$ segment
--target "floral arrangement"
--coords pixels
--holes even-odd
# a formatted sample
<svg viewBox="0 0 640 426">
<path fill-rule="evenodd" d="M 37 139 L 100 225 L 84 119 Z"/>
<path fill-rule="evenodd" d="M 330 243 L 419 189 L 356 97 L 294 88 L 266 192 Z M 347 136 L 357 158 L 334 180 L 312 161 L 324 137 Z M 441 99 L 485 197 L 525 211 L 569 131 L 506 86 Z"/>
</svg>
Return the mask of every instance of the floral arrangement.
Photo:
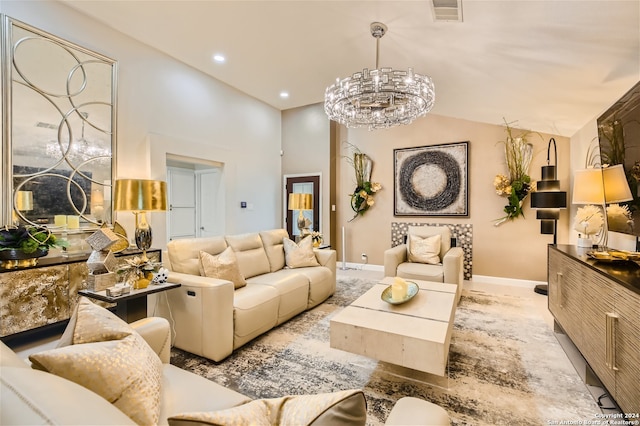
<svg viewBox="0 0 640 426">
<path fill-rule="evenodd" d="M 311 232 L 312 241 L 315 243 L 321 243 L 323 240 L 323 234 L 317 231 L 312 231 L 314 232 Z"/>
<path fill-rule="evenodd" d="M 158 272 L 162 265 L 160 262 L 156 262 L 136 256 L 131 259 L 125 259 L 126 263 L 119 267 L 116 273 L 120 276 L 124 276 L 124 281 L 130 283 L 135 288 L 144 288 L 154 279 L 154 272 Z M 140 283 L 140 280 L 147 281 Z"/>
<path fill-rule="evenodd" d="M 19 226 L 6 226 L 0 229 L 0 251 L 7 250 L 19 250 L 27 254 L 35 253 L 38 249 L 43 250 L 47 250 L 53 247 L 63 247 L 67 246 L 66 241 L 57 239 L 55 235 L 48 229 L 44 227 L 17 225 Z"/>
<path fill-rule="evenodd" d="M 582 236 L 588 237 L 596 234 L 601 230 L 604 223 L 603 215 L 600 208 L 594 205 L 586 205 L 586 206 L 578 208 L 575 216 L 574 229 Z"/>
<path fill-rule="evenodd" d="M 610 231 L 615 231 L 629 232 L 633 230 L 634 222 L 632 218 L 632 214 L 627 205 L 612 204 L 607 207 L 607 215 L 608 227 Z"/>
<path fill-rule="evenodd" d="M 505 152 L 505 158 L 508 170 L 508 175 L 502 174 L 497 174 L 493 182 L 497 195 L 508 198 L 508 203 L 503 209 L 507 215 L 495 221 L 495 227 L 509 220 L 514 220 L 520 216 L 525 217 L 522 208 L 525 199 L 534 188 L 528 173 L 529 167 L 532 159 L 533 149 L 533 145 L 526 140 L 532 132 L 527 130 L 519 130 L 520 134 L 516 137 L 514 134 L 514 129 L 505 121 L 507 136 L 505 141 L 500 142 L 504 144 Z"/>
<path fill-rule="evenodd" d="M 363 153 L 355 146 L 351 146 L 354 152 L 351 158 L 347 156 L 347 159 L 354 168 L 356 180 L 356 188 L 350 196 L 351 200 L 351 207 L 355 214 L 352 220 L 359 216 L 364 214 L 375 203 L 374 194 L 382 189 L 380 183 L 371 181 L 372 160 L 367 155 Z"/>
</svg>

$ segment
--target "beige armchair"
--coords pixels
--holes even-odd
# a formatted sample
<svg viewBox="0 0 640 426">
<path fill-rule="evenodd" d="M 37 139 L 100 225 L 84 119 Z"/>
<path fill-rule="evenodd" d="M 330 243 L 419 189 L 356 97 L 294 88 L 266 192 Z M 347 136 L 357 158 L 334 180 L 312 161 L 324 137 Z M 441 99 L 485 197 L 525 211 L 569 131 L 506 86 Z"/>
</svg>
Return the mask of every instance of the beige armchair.
<svg viewBox="0 0 640 426">
<path fill-rule="evenodd" d="M 392 277 L 397 276 L 403 278 L 455 284 L 459 287 L 456 294 L 456 302 L 459 302 L 463 283 L 463 251 L 461 247 L 451 247 L 451 233 L 449 228 L 445 226 L 408 226 L 407 242 L 386 250 L 384 254 L 384 275 Z M 437 245 L 438 241 L 436 235 L 440 235 L 439 251 Z"/>
</svg>

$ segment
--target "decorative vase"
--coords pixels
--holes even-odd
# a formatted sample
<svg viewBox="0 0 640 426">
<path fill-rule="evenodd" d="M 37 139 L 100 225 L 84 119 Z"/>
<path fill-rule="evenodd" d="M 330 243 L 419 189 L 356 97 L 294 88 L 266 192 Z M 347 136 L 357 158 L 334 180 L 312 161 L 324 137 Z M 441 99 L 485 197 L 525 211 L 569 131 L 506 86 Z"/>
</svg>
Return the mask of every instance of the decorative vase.
<svg viewBox="0 0 640 426">
<path fill-rule="evenodd" d="M 322 244 L 323 241 L 320 237 L 319 239 L 315 239 L 313 242 L 313 247 L 317 248 L 318 247 Z"/>
<path fill-rule="evenodd" d="M 14 269 L 32 267 L 37 265 L 38 258 L 46 256 L 48 253 L 48 248 L 38 248 L 34 253 L 26 253 L 19 249 L 9 249 L 0 251 L 0 268 L 5 269 Z"/>
</svg>

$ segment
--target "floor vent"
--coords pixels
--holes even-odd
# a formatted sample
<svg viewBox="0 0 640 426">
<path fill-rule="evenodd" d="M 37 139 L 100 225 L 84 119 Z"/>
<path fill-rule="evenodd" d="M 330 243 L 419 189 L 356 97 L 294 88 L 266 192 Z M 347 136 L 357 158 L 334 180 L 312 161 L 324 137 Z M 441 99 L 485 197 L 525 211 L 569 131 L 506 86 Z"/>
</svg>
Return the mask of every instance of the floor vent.
<svg viewBox="0 0 640 426">
<path fill-rule="evenodd" d="M 462 0 L 430 0 L 431 8 L 432 8 L 434 21 L 439 22 L 463 22 L 462 11 Z"/>
</svg>

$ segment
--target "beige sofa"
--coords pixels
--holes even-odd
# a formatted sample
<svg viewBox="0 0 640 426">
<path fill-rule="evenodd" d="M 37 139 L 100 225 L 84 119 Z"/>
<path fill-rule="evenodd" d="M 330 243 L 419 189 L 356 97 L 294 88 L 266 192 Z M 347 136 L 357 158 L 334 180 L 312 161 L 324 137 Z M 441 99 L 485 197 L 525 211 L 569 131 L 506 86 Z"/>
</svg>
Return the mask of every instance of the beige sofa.
<svg viewBox="0 0 640 426">
<path fill-rule="evenodd" d="M 408 226 L 407 242 L 386 250 L 384 254 L 384 274 L 387 276 L 446 283 L 458 285 L 455 302 L 459 302 L 463 285 L 463 251 L 461 247 L 452 247 L 451 240 L 451 230 L 445 226 Z M 432 263 L 409 259 L 409 249 L 412 235 L 422 240 L 440 234 L 440 244 L 436 254 L 438 258 L 436 262 Z"/>
<path fill-rule="evenodd" d="M 216 237 L 173 240 L 167 246 L 166 266 L 170 268 L 169 281 L 181 283 L 181 287 L 167 292 L 168 304 L 159 303 L 157 314 L 171 321 L 175 331 L 174 347 L 217 361 L 224 359 L 236 349 L 260 335 L 300 313 L 321 303 L 335 292 L 336 282 L 336 252 L 329 249 L 313 249 L 318 266 L 294 268 L 286 267 L 283 239 L 289 237 L 285 229 L 275 229 L 261 232 Z M 230 246 L 235 254 L 240 271 L 248 285 L 235 289 L 232 281 L 200 276 L 200 250 L 215 256 L 221 253 Z"/>
<path fill-rule="evenodd" d="M 17 353 L 0 341 L 0 425 L 21 425 L 47 424 L 56 425 L 135 425 L 132 419 L 99 395 L 80 385 L 54 374 L 30 368 L 26 359 L 28 355 L 55 348 L 58 341 L 50 341 L 43 344 L 27 346 Z M 232 416 L 254 415 L 256 406 L 269 407 L 277 414 L 297 398 L 287 397 L 253 401 L 247 397 L 204 378 L 169 364 L 170 352 L 170 332 L 168 322 L 161 318 L 146 318 L 131 324 L 158 356 L 162 362 L 159 424 L 173 426 L 215 424 L 197 420 L 204 414 L 204 419 L 214 420 L 212 412 Z M 366 418 L 366 403 L 363 392 L 357 390 L 335 392 L 316 399 L 319 395 L 304 396 L 296 402 L 319 407 L 310 417 L 307 409 L 301 411 L 305 420 L 304 424 L 294 420 L 291 424 L 326 425 L 364 425 Z M 397 402 L 387 419 L 386 425 L 450 425 L 449 417 L 444 409 L 427 401 L 411 397 L 404 397 Z M 312 405 L 307 398 L 312 398 Z"/>
</svg>

